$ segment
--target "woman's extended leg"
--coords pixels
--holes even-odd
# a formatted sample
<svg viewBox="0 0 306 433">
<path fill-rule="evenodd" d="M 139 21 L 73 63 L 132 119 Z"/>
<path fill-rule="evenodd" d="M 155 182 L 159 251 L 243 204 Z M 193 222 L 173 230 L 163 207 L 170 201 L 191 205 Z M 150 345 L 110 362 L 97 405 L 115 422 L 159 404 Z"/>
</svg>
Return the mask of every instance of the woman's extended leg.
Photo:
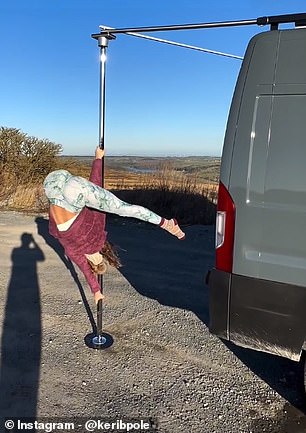
<svg viewBox="0 0 306 433">
<path fill-rule="evenodd" d="M 174 219 L 166 220 L 152 211 L 142 206 L 130 204 L 121 200 L 112 193 L 107 190 L 92 183 L 83 178 L 74 176 L 67 182 L 63 191 L 66 200 L 72 204 L 80 207 L 87 206 L 100 210 L 104 212 L 116 214 L 120 216 L 136 218 L 160 226 L 181 239 L 185 236 Z"/>
</svg>

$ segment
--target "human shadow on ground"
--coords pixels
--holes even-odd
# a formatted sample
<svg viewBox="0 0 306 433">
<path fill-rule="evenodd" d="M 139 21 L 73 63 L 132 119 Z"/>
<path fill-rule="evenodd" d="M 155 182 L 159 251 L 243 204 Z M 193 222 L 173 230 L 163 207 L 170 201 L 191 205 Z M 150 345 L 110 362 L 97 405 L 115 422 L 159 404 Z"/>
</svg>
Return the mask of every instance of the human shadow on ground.
<svg viewBox="0 0 306 433">
<path fill-rule="evenodd" d="M 0 395 L 0 417 L 36 417 L 37 404 L 40 370 L 41 348 L 41 315 L 40 290 L 36 263 L 44 261 L 44 255 L 31 233 L 22 233 L 21 238 L 21 246 L 14 248 L 11 255 L 12 267 L 10 280 L 8 285 L 4 316 L 1 345 Z"/>
<path fill-rule="evenodd" d="M 37 233 L 45 240 L 46 244 L 56 252 L 66 267 L 77 286 L 89 320 L 92 328 L 92 333 L 96 335 L 97 331 L 97 327 L 90 307 L 85 294 L 84 290 L 74 266 L 70 259 L 65 255 L 64 249 L 60 243 L 54 237 L 50 235 L 49 230 L 49 220 L 46 218 L 40 216 L 36 217 L 35 221 L 37 225 Z"/>
<path fill-rule="evenodd" d="M 194 226 L 183 228 L 186 232 L 186 237 L 185 241 L 180 241 L 158 228 L 151 225 L 113 217 L 108 217 L 108 224 L 107 228 L 110 240 L 117 247 L 123 266 L 120 270 L 123 275 L 140 294 L 156 300 L 164 305 L 180 308 L 194 312 L 203 323 L 208 326 L 209 320 L 208 297 L 208 288 L 205 284 L 206 272 L 214 266 L 214 242 L 215 230 L 214 226 Z M 304 404 L 302 388 L 301 365 L 293 361 L 280 357 L 241 348 L 231 343 L 224 342 L 228 348 L 248 367 L 295 407 L 300 408 Z"/>
</svg>

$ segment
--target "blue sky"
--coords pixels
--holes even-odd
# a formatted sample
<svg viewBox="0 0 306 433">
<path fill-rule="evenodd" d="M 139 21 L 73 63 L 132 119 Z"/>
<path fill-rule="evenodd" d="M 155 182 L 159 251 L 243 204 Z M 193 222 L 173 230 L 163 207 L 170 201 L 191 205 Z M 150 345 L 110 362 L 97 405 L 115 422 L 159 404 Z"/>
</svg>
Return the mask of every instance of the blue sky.
<svg viewBox="0 0 306 433">
<path fill-rule="evenodd" d="M 63 146 L 63 155 L 91 155 L 98 142 L 99 106 L 99 52 L 97 43 L 90 35 L 99 32 L 99 24 L 114 27 L 130 27 L 252 19 L 261 16 L 300 12 L 305 12 L 305 0 L 252 0 L 246 1 L 210 0 L 58 0 L 2 0 L 0 7 L 0 38 L 1 42 L 0 71 L 0 126 L 17 128 L 28 134 L 41 138 L 46 138 Z M 178 155 L 221 155 L 224 134 L 229 107 L 241 61 L 157 43 L 125 35 L 117 35 L 116 40 L 109 43 L 106 71 L 105 147 L 108 155 L 150 155 L 155 156 Z M 259 31 L 267 31 L 269 27 L 246 26 L 236 28 L 150 33 L 150 35 L 211 49 L 243 56 L 249 39 Z"/>
</svg>

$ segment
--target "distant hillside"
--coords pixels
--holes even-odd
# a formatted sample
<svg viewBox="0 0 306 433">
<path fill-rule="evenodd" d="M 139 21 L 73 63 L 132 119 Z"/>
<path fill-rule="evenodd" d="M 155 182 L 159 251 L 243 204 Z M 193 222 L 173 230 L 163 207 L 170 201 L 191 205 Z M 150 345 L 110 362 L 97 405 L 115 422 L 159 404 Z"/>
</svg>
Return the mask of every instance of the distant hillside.
<svg viewBox="0 0 306 433">
<path fill-rule="evenodd" d="M 218 182 L 219 177 L 221 157 L 201 156 L 175 157 L 150 157 L 128 156 L 107 156 L 105 159 L 105 168 L 113 170 L 144 173 L 159 170 L 164 167 L 165 167 L 191 175 L 196 175 L 198 179 L 211 182 Z M 64 159 L 74 158 L 80 162 L 91 165 L 93 156 L 60 156 Z"/>
</svg>

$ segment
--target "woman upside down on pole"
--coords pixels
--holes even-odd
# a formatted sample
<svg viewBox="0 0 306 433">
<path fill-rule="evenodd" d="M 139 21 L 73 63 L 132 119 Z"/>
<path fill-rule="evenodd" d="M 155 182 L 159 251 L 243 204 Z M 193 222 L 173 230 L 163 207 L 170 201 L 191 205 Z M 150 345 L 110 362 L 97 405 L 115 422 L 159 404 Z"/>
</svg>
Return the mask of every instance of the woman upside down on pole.
<svg viewBox="0 0 306 433">
<path fill-rule="evenodd" d="M 89 180 L 72 174 L 65 170 L 57 170 L 48 174 L 44 181 L 44 189 L 50 205 L 49 210 L 49 233 L 61 243 L 65 250 L 65 254 L 78 266 L 83 273 L 97 302 L 104 297 L 100 290 L 100 286 L 96 276 L 105 273 L 109 264 L 117 268 L 121 266 L 118 258 L 111 245 L 106 239 L 107 234 L 105 230 L 105 212 L 127 217 L 133 217 L 159 226 L 183 241 L 185 236 L 175 219 L 168 220 L 141 206 L 130 204 L 122 201 L 109 191 L 101 187 L 102 181 L 102 159 L 104 155 L 104 150 L 98 147 L 95 152 L 95 158 L 93 162 Z"/>
</svg>

